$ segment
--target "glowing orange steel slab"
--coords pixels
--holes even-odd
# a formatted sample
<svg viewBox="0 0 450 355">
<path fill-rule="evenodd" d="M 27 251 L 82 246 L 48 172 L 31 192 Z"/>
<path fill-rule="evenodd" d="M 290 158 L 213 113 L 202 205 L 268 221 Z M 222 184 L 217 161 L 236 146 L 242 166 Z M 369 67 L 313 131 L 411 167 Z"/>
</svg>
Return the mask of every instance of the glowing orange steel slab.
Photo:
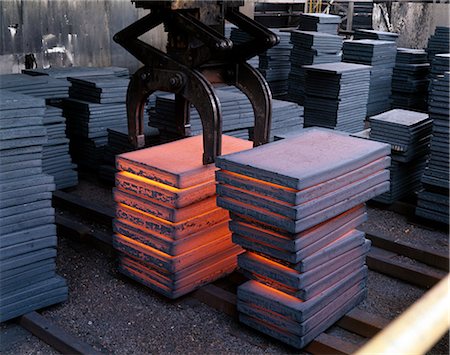
<svg viewBox="0 0 450 355">
<path fill-rule="evenodd" d="M 130 238 L 136 241 L 154 248 L 169 255 L 175 256 L 187 252 L 188 250 L 195 249 L 214 240 L 230 233 L 228 226 L 228 221 L 222 222 L 181 239 L 174 240 L 149 231 L 145 229 L 137 228 L 127 223 L 123 220 L 114 220 L 114 231 Z"/>
<path fill-rule="evenodd" d="M 115 234 L 113 237 L 113 244 L 116 249 L 122 252 L 132 256 L 142 261 L 142 262 L 154 265 L 169 272 L 177 272 L 202 260 L 213 254 L 217 254 L 234 246 L 234 245 L 231 241 L 231 235 L 225 235 L 197 248 L 175 256 L 171 256 L 151 247 L 119 234 Z"/>
<path fill-rule="evenodd" d="M 126 172 L 118 172 L 115 179 L 116 188 L 120 190 L 140 197 L 146 199 L 177 208 L 181 208 L 215 195 L 216 191 L 215 181 L 211 180 L 188 188 L 180 189 Z"/>
<path fill-rule="evenodd" d="M 176 208 L 169 206 L 155 203 L 147 199 L 141 198 L 116 189 L 113 192 L 114 199 L 116 203 L 123 204 L 147 213 L 152 214 L 159 218 L 165 219 L 171 222 L 178 222 L 196 217 L 198 215 L 204 214 L 216 208 L 217 208 L 215 195 L 198 202 L 182 208 Z"/>
<path fill-rule="evenodd" d="M 157 146 L 128 153 L 123 154 L 117 157 L 116 164 L 118 170 L 125 171 L 157 181 L 168 185 L 180 188 L 185 188 L 203 183 L 209 181 L 214 180 L 215 165 L 211 164 L 206 166 L 202 165 L 203 147 L 203 136 L 192 137 Z M 253 148 L 252 142 L 224 135 L 222 137 L 222 154 L 227 154 Z"/>
</svg>

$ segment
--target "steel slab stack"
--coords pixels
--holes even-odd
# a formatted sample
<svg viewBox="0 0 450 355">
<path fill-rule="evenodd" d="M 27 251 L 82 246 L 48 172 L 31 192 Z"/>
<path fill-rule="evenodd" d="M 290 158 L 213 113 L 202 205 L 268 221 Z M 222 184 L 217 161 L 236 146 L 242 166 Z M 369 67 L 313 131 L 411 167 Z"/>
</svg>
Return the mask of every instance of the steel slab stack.
<svg viewBox="0 0 450 355">
<path fill-rule="evenodd" d="M 393 67 L 395 66 L 396 50 L 396 42 L 365 39 L 365 40 L 344 41 L 343 48 L 343 62 L 371 65 L 370 88 L 367 109 L 367 115 L 370 116 L 383 112 L 390 109 L 390 103 L 392 79 Z"/>
<path fill-rule="evenodd" d="M 340 16 L 327 14 L 317 13 L 302 13 L 299 18 L 299 24 L 298 29 L 302 31 L 309 31 L 322 32 L 331 34 L 335 35 L 338 33 L 339 25 L 341 22 Z"/>
<path fill-rule="evenodd" d="M 433 35 L 431 35 L 428 41 L 426 50 L 428 54 L 428 58 L 431 63 L 433 59 L 436 54 L 445 53 L 450 53 L 450 27 L 437 26 Z"/>
<path fill-rule="evenodd" d="M 71 78 L 67 79 L 72 83 L 70 90 L 70 99 L 64 100 L 64 115 L 67 119 L 67 132 L 70 139 L 70 150 L 72 156 L 79 166 L 94 170 L 97 170 L 101 164 L 104 148 L 107 143 L 107 128 L 123 128 L 127 127 L 126 113 L 126 94 L 129 80 L 112 76 L 94 76 L 90 77 Z"/>
<path fill-rule="evenodd" d="M 32 69 L 28 69 L 22 70 L 22 73 L 29 75 L 36 76 L 46 75 L 55 78 L 62 79 L 66 79 L 69 77 L 77 77 L 108 76 L 113 76 L 127 78 L 129 77 L 129 71 L 127 68 L 119 67 L 81 67 L 51 67 L 46 69 L 42 68 Z"/>
<path fill-rule="evenodd" d="M 338 36 L 320 32 L 304 31 L 295 30 L 291 32 L 291 41 L 293 45 L 290 58 L 291 64 L 291 70 L 289 74 L 288 87 L 288 99 L 299 104 L 303 105 L 305 97 L 305 65 L 310 65 L 327 63 L 340 62 L 343 38 Z"/>
<path fill-rule="evenodd" d="M 419 49 L 397 48 L 396 63 L 393 70 L 392 83 L 392 105 L 394 108 L 415 109 L 425 111 L 427 104 L 427 94 L 429 83 L 428 76 L 430 65 L 427 60 L 427 53 L 423 50 Z"/>
<path fill-rule="evenodd" d="M 392 153 L 391 155 L 392 161 L 390 169 L 391 182 L 389 191 L 373 199 L 379 202 L 390 204 L 398 200 L 419 190 L 421 185 L 420 182 L 426 163 L 428 156 L 432 130 L 432 121 L 427 114 L 400 109 L 394 109 L 372 117 L 369 120 L 371 126 L 370 139 L 390 144 Z"/>
<path fill-rule="evenodd" d="M 265 78 L 268 83 L 274 98 L 280 98 L 286 95 L 288 90 L 288 78 L 290 70 L 290 55 L 292 47 L 290 40 L 290 33 L 288 32 L 280 31 L 280 29 L 271 28 L 270 30 L 276 34 L 280 38 L 280 42 L 276 45 L 259 55 L 259 64 L 258 68 Z"/>
<path fill-rule="evenodd" d="M 381 31 L 366 29 L 356 29 L 354 32 L 354 37 L 352 37 L 356 40 L 363 39 L 370 39 L 388 41 L 396 42 L 399 35 L 397 33 Z"/>
<path fill-rule="evenodd" d="M 43 122 L 48 134 L 48 141 L 44 144 L 43 161 L 43 172 L 53 175 L 57 189 L 69 187 L 77 185 L 78 179 L 76 171 L 76 165 L 72 164 L 72 160 L 69 151 L 69 142 L 66 135 L 66 126 L 64 118 L 60 109 L 54 106 L 59 104 L 60 100 L 68 97 L 68 93 L 70 85 L 67 81 L 47 76 L 37 76 L 35 77 L 23 74 L 0 75 L 0 86 L 8 90 L 44 99 L 49 103 L 46 107 Z"/>
<path fill-rule="evenodd" d="M 222 116 L 222 129 L 224 134 L 238 138 L 245 139 L 251 138 L 249 132 L 253 129 L 255 120 L 253 108 L 246 95 L 234 87 L 228 86 L 216 88 L 216 93 L 221 104 Z M 272 124 L 271 139 L 274 134 L 287 130 L 303 128 L 303 107 L 291 102 L 279 100 L 272 100 Z M 157 97 L 155 108 L 150 114 L 149 125 L 170 133 L 173 129 L 172 123 L 175 116 L 175 100 L 173 94 L 164 94 Z M 201 120 L 198 111 L 193 107 L 191 107 L 190 115 L 191 135 L 197 135 L 203 132 Z"/>
<path fill-rule="evenodd" d="M 448 66 L 448 71 L 432 80 L 429 101 L 429 108 L 430 116 L 433 120 L 433 136 L 431 140 L 430 157 L 422 179 L 424 190 L 419 193 L 416 214 L 422 217 L 447 224 L 449 223 L 449 164 L 450 158 L 449 153 L 450 145 L 449 141 L 450 123 L 450 66 Z"/>
<path fill-rule="evenodd" d="M 216 206 L 215 183 L 214 173 L 216 168 L 213 164 L 202 166 L 203 136 L 196 136 L 181 140 L 133 152 L 123 154 L 117 157 L 116 187 L 113 194 L 116 204 L 115 234 L 113 238 L 114 247 L 119 251 L 119 271 L 170 298 L 177 298 L 201 286 L 235 270 L 237 255 L 242 252 L 241 248 L 231 242 L 231 234 L 228 228 L 229 212 Z M 223 135 L 222 152 L 226 154 L 252 148 L 251 142 Z"/>
<path fill-rule="evenodd" d="M 68 290 L 64 279 L 55 274 L 55 263 L 57 242 L 54 210 L 51 206 L 52 192 L 55 188 L 53 177 L 42 173 L 42 156 L 43 146 L 47 139 L 42 120 L 45 112 L 45 100 L 0 89 L 0 271 L 0 323 L 32 311 L 58 303 L 67 299 Z"/>
<path fill-rule="evenodd" d="M 242 322 L 297 348 L 302 348 L 365 298 L 367 269 L 365 265 L 365 258 L 370 246 L 363 233 L 354 229 L 366 220 L 364 202 L 387 190 L 389 186 L 389 145 L 361 139 L 324 129 L 310 128 L 293 138 L 285 139 L 246 151 L 219 157 L 215 164 L 221 169 L 217 173 L 217 204 L 231 212 L 230 228 L 233 233 L 233 240 L 247 251 L 238 257 L 238 265 L 251 280 L 238 287 L 238 305 L 239 317 Z"/>
<path fill-rule="evenodd" d="M 347 63 L 330 63 L 306 66 L 306 91 L 304 121 L 304 127 L 318 126 L 335 129 L 352 133 L 360 131 L 364 128 L 364 122 L 366 115 L 366 111 L 369 89 L 370 67 L 363 65 Z"/>
</svg>

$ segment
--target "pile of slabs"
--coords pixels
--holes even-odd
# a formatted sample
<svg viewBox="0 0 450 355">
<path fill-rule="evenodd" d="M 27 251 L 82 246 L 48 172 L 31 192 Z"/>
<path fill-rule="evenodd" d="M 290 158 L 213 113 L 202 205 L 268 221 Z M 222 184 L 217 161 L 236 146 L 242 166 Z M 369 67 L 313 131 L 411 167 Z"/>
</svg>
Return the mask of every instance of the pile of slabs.
<svg viewBox="0 0 450 355">
<path fill-rule="evenodd" d="M 441 79 L 444 74 L 449 71 L 450 65 L 450 53 L 444 53 L 442 54 L 436 54 L 433 59 L 432 62 L 430 72 L 430 80 L 432 80 L 437 79 L 437 80 Z"/>
<path fill-rule="evenodd" d="M 228 39 L 229 37 L 235 45 L 240 44 L 247 42 L 248 42 L 254 38 L 247 33 L 233 25 L 228 24 L 226 25 L 225 26 L 225 35 Z M 251 58 L 246 62 L 252 66 L 252 67 L 257 68 L 259 67 L 259 56 L 256 56 Z"/>
<path fill-rule="evenodd" d="M 69 153 L 69 140 L 66 136 L 66 128 L 65 119 L 63 116 L 63 109 L 48 105 L 47 104 L 43 121 L 44 126 L 47 132 L 47 142 L 43 145 L 42 159 L 43 169 L 44 173 L 51 175 L 54 177 L 55 184 L 57 189 L 61 189 L 69 187 L 76 186 L 78 182 L 78 176 L 76 170 L 76 165 L 72 163 L 72 159 Z"/>
<path fill-rule="evenodd" d="M 231 212 L 230 228 L 233 233 L 233 241 L 247 250 L 238 259 L 238 265 L 250 280 L 239 287 L 237 291 L 239 319 L 247 325 L 297 348 L 302 348 L 354 307 L 365 298 L 367 270 L 364 259 L 371 245 L 356 228 L 367 219 L 364 202 L 387 190 L 389 186 L 389 145 L 356 138 L 329 130 L 311 128 L 296 136 L 258 147 L 251 150 L 219 157 L 215 164 L 221 169 L 217 173 L 217 204 Z"/>
<path fill-rule="evenodd" d="M 46 68 L 28 69 L 22 70 L 22 73 L 29 75 L 35 76 L 46 75 L 55 78 L 62 79 L 66 79 L 70 77 L 79 77 L 106 76 L 113 76 L 125 78 L 129 78 L 129 72 L 128 68 L 118 67 L 83 67 L 54 67 Z"/>
<path fill-rule="evenodd" d="M 221 104 L 222 116 L 222 130 L 224 134 L 238 138 L 249 140 L 251 137 L 250 133 L 253 129 L 255 121 L 253 108 L 246 95 L 233 86 L 223 86 L 215 90 Z M 272 102 L 272 135 L 291 129 L 303 127 L 303 108 L 295 103 L 274 99 Z M 173 94 L 165 94 L 157 96 L 156 100 L 155 109 L 150 114 L 149 125 L 156 127 L 162 131 L 175 133 L 173 123 L 175 119 L 175 98 Z M 197 135 L 202 134 L 202 123 L 198 111 L 193 107 L 191 107 L 190 115 L 191 135 Z"/>
<path fill-rule="evenodd" d="M 391 86 L 393 69 L 395 65 L 396 53 L 396 46 L 395 42 L 366 39 L 364 40 L 344 41 L 343 50 L 343 61 L 346 62 L 362 64 L 371 66 L 370 88 L 367 109 L 368 117 L 390 109 Z"/>
<path fill-rule="evenodd" d="M 340 36 L 320 32 L 304 31 L 295 30 L 291 32 L 291 41 L 293 45 L 290 58 L 291 62 L 291 70 L 289 75 L 288 90 L 288 99 L 299 104 L 303 105 L 305 96 L 305 70 L 302 66 L 336 62 L 341 62 L 341 53 L 343 40 Z"/>
<path fill-rule="evenodd" d="M 100 77 L 92 77 L 68 78 L 72 85 L 70 92 L 70 98 L 65 100 L 63 104 L 64 110 L 64 115 L 67 119 L 67 133 L 70 139 L 70 152 L 75 162 L 81 167 L 93 170 L 97 170 L 102 160 L 104 148 L 107 143 L 107 128 L 123 128 L 127 127 L 126 110 L 126 93 L 128 85 L 128 79 L 106 76 Z"/>
<path fill-rule="evenodd" d="M 238 256 L 243 250 L 232 242 L 228 224 L 229 212 L 216 206 L 214 165 L 202 165 L 203 145 L 203 136 L 196 136 L 177 141 L 117 156 L 116 187 L 114 191 L 114 199 L 116 203 L 116 217 L 114 224 L 113 246 L 119 251 L 119 271 L 169 298 L 177 298 L 205 284 L 213 281 L 235 270 Z M 222 135 L 222 152 L 226 154 L 252 148 L 251 142 Z"/>
<path fill-rule="evenodd" d="M 290 55 L 292 47 L 290 40 L 290 33 L 285 31 L 281 31 L 278 29 L 270 29 L 279 37 L 280 41 L 277 45 L 269 49 L 265 52 L 259 55 L 259 70 L 264 76 L 270 87 L 273 98 L 282 97 L 287 94 L 288 88 L 288 78 L 290 70 Z"/>
<path fill-rule="evenodd" d="M 368 39 L 379 40 L 396 42 L 399 35 L 397 33 L 381 31 L 366 29 L 356 29 L 354 32 L 354 36 L 352 37 L 356 40 L 363 39 Z"/>
<path fill-rule="evenodd" d="M 427 54 L 424 50 L 418 49 L 398 48 L 397 51 L 395 66 L 393 70 L 392 83 L 392 106 L 396 108 L 413 109 L 426 111 L 427 103 L 427 95 L 429 82 L 428 77 L 430 65 L 427 59 Z"/>
<path fill-rule="evenodd" d="M 69 95 L 69 90 L 70 84 L 66 80 L 58 79 L 48 76 L 33 76 L 22 74 L 5 74 L 0 76 L 0 88 L 19 93 L 49 100 L 52 99 L 56 99 L 67 98 Z"/>
<path fill-rule="evenodd" d="M 447 224 L 449 223 L 449 164 L 450 158 L 449 154 L 450 146 L 449 142 L 450 120 L 450 94 L 449 90 L 450 84 L 450 67 L 449 70 L 437 78 L 432 80 L 429 103 L 429 108 L 430 116 L 433 120 L 433 136 L 431 140 L 430 157 L 426 169 L 422 178 L 422 182 L 425 190 L 419 193 L 416 214 L 422 217 Z"/>
<path fill-rule="evenodd" d="M 105 148 L 103 156 L 103 163 L 100 167 L 99 173 L 99 177 L 103 180 L 114 184 L 116 171 L 115 166 L 115 160 L 117 155 L 137 150 L 131 143 L 129 137 L 127 128 L 112 129 L 108 128 L 108 142 Z M 145 143 L 145 147 L 150 147 L 160 143 L 159 136 L 159 130 L 155 128 L 147 126 L 144 126 Z"/>
<path fill-rule="evenodd" d="M 45 110 L 44 100 L 0 89 L 0 271 L 0 322 L 17 317 L 29 312 L 67 300 L 68 291 L 65 280 L 55 274 L 55 263 L 57 242 L 54 210 L 51 206 L 52 192 L 55 188 L 52 177 L 42 173 L 42 157 L 43 145 L 46 141 L 46 132 L 42 120 Z"/>
<path fill-rule="evenodd" d="M 304 115 L 304 127 L 316 126 L 334 129 L 352 133 L 361 131 L 364 127 L 364 121 L 366 117 L 367 104 L 369 89 L 370 67 L 363 65 L 348 63 L 330 63 L 306 66 L 306 93 Z"/>
<path fill-rule="evenodd" d="M 437 26 L 433 35 L 429 38 L 426 50 L 428 54 L 428 58 L 430 62 L 431 62 L 436 54 L 445 53 L 450 53 L 450 28 L 442 26 Z"/>
<path fill-rule="evenodd" d="M 340 16 L 320 13 L 304 13 L 300 15 L 299 20 L 299 24 L 298 29 L 302 31 L 308 31 L 323 32 L 335 35 L 338 33 L 339 26 L 341 22 Z"/>
<path fill-rule="evenodd" d="M 429 147 L 432 130 L 432 121 L 427 114 L 400 109 L 394 109 L 372 117 L 369 120 L 371 126 L 370 139 L 390 144 L 392 163 L 390 169 L 391 182 L 389 191 L 375 198 L 376 201 L 383 203 L 390 204 L 406 196 L 411 195 L 419 190 L 421 185 L 420 181 L 425 167 L 429 152 Z"/>
</svg>

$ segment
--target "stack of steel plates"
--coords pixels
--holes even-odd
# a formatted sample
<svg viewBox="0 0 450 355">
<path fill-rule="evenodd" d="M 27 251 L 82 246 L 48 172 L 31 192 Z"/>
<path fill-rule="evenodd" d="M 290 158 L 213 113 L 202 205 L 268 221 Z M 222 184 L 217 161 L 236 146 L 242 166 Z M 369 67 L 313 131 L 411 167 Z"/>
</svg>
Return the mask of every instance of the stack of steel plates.
<svg viewBox="0 0 450 355">
<path fill-rule="evenodd" d="M 291 32 L 291 41 L 293 45 L 290 58 L 291 64 L 291 70 L 289 74 L 288 87 L 288 99 L 299 104 L 303 105 L 305 96 L 305 72 L 304 65 L 310 65 L 337 62 L 341 62 L 342 37 L 325 33 L 308 31 L 300 31 L 296 30 Z"/>
<path fill-rule="evenodd" d="M 119 271 L 170 298 L 177 298 L 207 283 L 215 280 L 235 270 L 237 257 L 243 250 L 233 243 L 228 226 L 229 216 L 227 211 L 217 207 L 215 193 L 215 164 L 202 165 L 203 145 L 203 136 L 197 136 L 117 156 L 117 168 L 120 172 L 116 176 L 116 188 L 113 193 L 116 205 L 115 233 L 113 237 L 113 245 L 119 252 Z M 251 142 L 230 137 L 222 136 L 222 153 L 227 154 L 251 148 Z"/>
<path fill-rule="evenodd" d="M 356 228 L 367 219 L 364 202 L 387 190 L 389 186 L 389 145 L 356 138 L 328 130 L 311 128 L 293 138 L 284 139 L 243 152 L 217 157 L 216 165 L 221 169 L 217 173 L 217 204 L 231 212 L 230 228 L 233 233 L 233 240 L 247 251 L 238 257 L 238 265 L 250 280 L 238 288 L 238 302 L 239 320 L 248 325 L 297 348 L 302 348 L 365 298 L 367 270 L 364 259 L 371 245 Z"/>
<path fill-rule="evenodd" d="M 450 120 L 450 93 L 449 89 L 450 85 L 450 67 L 447 72 L 432 81 L 431 86 L 429 105 L 430 116 L 433 120 L 433 136 L 431 142 L 431 155 L 422 179 L 425 190 L 419 193 L 416 214 L 422 217 L 447 224 L 449 223 L 449 163 L 450 159 L 449 152 L 450 146 L 449 142 Z"/>
<path fill-rule="evenodd" d="M 226 26 L 225 29 L 225 36 L 231 39 L 234 44 L 240 44 L 252 40 L 253 38 L 252 36 L 240 29 L 232 25 L 230 26 Z M 257 68 L 259 67 L 259 58 L 260 57 L 256 56 L 247 61 L 247 63 L 251 65 L 252 67 Z"/>
<path fill-rule="evenodd" d="M 64 118 L 60 109 L 47 105 L 43 121 L 44 125 L 47 129 L 48 137 L 47 143 L 44 144 L 43 159 L 43 172 L 54 176 L 55 183 L 58 189 L 77 185 L 77 173 L 73 170 L 77 167 L 72 164 L 69 152 L 69 147 L 68 140 L 66 136 L 66 127 Z M 70 85 L 66 80 L 57 79 L 47 76 L 31 76 L 23 74 L 0 75 L 0 87 L 5 88 L 10 91 L 42 98 L 51 103 L 57 104 L 58 99 L 67 98 Z"/>
<path fill-rule="evenodd" d="M 427 103 L 427 94 L 429 81 L 428 76 L 430 64 L 427 61 L 427 53 L 423 50 L 419 49 L 397 48 L 396 63 L 393 70 L 392 83 L 392 106 L 397 108 L 414 109 L 425 111 Z"/>
<path fill-rule="evenodd" d="M 449 71 L 450 65 L 450 53 L 446 53 L 444 54 L 436 54 L 433 59 L 430 72 L 430 79 L 432 80 L 441 78 L 445 73 Z"/>
<path fill-rule="evenodd" d="M 436 54 L 443 53 L 450 53 L 450 27 L 437 26 L 433 35 L 429 38 L 426 50 L 428 54 L 428 58 L 430 62 L 431 62 Z"/>
<path fill-rule="evenodd" d="M 271 29 L 280 39 L 279 44 L 269 49 L 265 52 L 259 55 L 259 70 L 264 76 L 270 87 L 273 97 L 282 97 L 287 94 L 288 88 L 288 78 L 290 70 L 290 56 L 292 45 L 290 41 L 290 33 L 281 31 L 278 29 Z"/>
<path fill-rule="evenodd" d="M 62 114 L 63 114 L 62 109 L 48 105 L 47 104 L 43 123 L 47 133 L 47 141 L 44 145 L 43 150 L 43 171 L 48 174 L 54 177 L 56 188 L 59 189 L 75 186 L 78 182 L 78 177 L 76 171 L 76 165 L 72 163 L 71 157 L 69 153 L 69 140 L 66 136 L 66 128 L 65 119 Z"/>
<path fill-rule="evenodd" d="M 370 67 L 363 65 L 347 63 L 330 63 L 306 66 L 306 96 L 305 100 L 304 127 L 318 126 L 327 128 L 331 128 L 352 133 L 360 131 L 364 128 L 364 121 L 366 117 L 367 104 L 369 89 Z"/>
<path fill-rule="evenodd" d="M 394 109 L 370 118 L 369 121 L 371 126 L 370 139 L 390 144 L 392 153 L 391 156 L 393 162 L 390 168 L 391 183 L 389 191 L 375 198 L 376 201 L 388 204 L 392 203 L 416 192 L 420 189 L 420 181 L 428 158 L 432 127 L 432 121 L 427 114 L 399 109 Z"/>
<path fill-rule="evenodd" d="M 343 61 L 353 63 L 363 64 L 372 66 L 371 71 L 369 96 L 367 110 L 369 116 L 383 112 L 390 109 L 391 86 L 393 67 L 395 66 L 396 50 L 396 46 L 395 42 L 374 40 L 366 39 L 367 40 L 344 41 L 343 50 Z"/>
<path fill-rule="evenodd" d="M 15 92 L 36 97 L 43 98 L 48 100 L 66 98 L 69 96 L 69 90 L 70 84 L 65 80 L 57 79 L 47 76 L 33 76 L 22 74 L 5 74 L 0 76 L 0 89 L 4 89 Z"/>
<path fill-rule="evenodd" d="M 55 262 L 57 241 L 54 210 L 51 206 L 52 192 L 55 188 L 52 177 L 42 173 L 42 156 L 43 146 L 47 139 L 42 120 L 45 110 L 44 100 L 0 89 L 0 271 L 0 323 L 38 309 L 46 307 L 66 300 L 68 291 L 65 280 L 55 274 Z"/>
<path fill-rule="evenodd" d="M 222 129 L 223 133 L 237 138 L 247 139 L 251 138 L 248 132 L 253 129 L 255 120 L 253 108 L 246 95 L 233 86 L 216 88 L 216 93 L 221 104 L 222 116 Z M 295 103 L 279 100 L 272 100 L 272 128 L 271 137 L 275 134 L 288 130 L 303 127 L 303 108 Z M 149 125 L 155 127 L 163 131 L 169 132 L 174 129 L 172 123 L 175 116 L 175 103 L 173 94 L 164 94 L 157 97 L 154 111 L 150 113 Z M 202 134 L 202 123 L 198 111 L 192 106 L 190 114 L 191 134 L 194 135 Z"/>
<path fill-rule="evenodd" d="M 115 76 L 119 77 L 128 78 L 129 76 L 129 72 L 128 68 L 116 67 L 53 67 L 46 69 L 42 68 L 34 69 L 28 69 L 22 70 L 22 73 L 29 75 L 37 76 L 42 75 L 47 75 L 53 77 L 53 78 L 66 79 L 69 77 L 100 76 Z"/>
<path fill-rule="evenodd" d="M 354 33 L 354 37 L 352 37 L 356 40 L 363 39 L 370 39 L 387 41 L 391 41 L 396 42 L 399 35 L 397 33 L 381 31 L 365 29 L 356 29 Z"/>
<path fill-rule="evenodd" d="M 127 126 L 126 111 L 126 93 L 129 81 L 126 79 L 108 76 L 92 77 L 68 78 L 72 85 L 70 92 L 70 99 L 64 100 L 64 115 L 67 119 L 67 132 L 70 139 L 70 149 L 72 157 L 79 166 L 95 170 L 100 166 L 104 148 L 107 143 L 107 128 L 123 128 Z"/>
<path fill-rule="evenodd" d="M 105 181 L 114 183 L 114 178 L 117 171 L 115 168 L 115 160 L 117 155 L 136 150 L 136 149 L 131 143 L 129 137 L 127 128 L 112 129 L 108 128 L 108 142 L 105 148 L 103 158 L 103 163 L 100 167 L 99 172 L 99 177 Z M 155 128 L 147 126 L 144 126 L 145 143 L 145 147 L 150 147 L 160 143 L 159 134 L 159 130 Z"/>
<path fill-rule="evenodd" d="M 320 13 L 305 13 L 300 15 L 299 20 L 299 24 L 298 29 L 304 31 L 310 31 L 323 32 L 336 35 L 338 33 L 339 25 L 341 22 L 340 16 Z"/>
</svg>

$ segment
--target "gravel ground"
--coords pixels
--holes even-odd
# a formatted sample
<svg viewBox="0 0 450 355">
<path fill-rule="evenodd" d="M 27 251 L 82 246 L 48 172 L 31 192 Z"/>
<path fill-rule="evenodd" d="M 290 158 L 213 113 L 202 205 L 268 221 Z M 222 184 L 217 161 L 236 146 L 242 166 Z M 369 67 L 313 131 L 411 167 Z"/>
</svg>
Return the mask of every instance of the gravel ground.
<svg viewBox="0 0 450 355">
<path fill-rule="evenodd" d="M 293 349 L 241 325 L 235 320 L 187 296 L 175 301 L 169 301 L 141 285 L 126 278 L 116 272 L 114 257 L 93 247 L 59 236 L 58 273 L 67 279 L 69 286 L 69 300 L 63 304 L 48 308 L 42 312 L 44 316 L 100 351 L 114 354 L 165 353 L 187 354 L 192 353 L 298 353 Z M 425 290 L 371 271 L 368 278 L 368 297 L 359 308 L 392 320 L 424 294 Z M 448 239 L 445 233 L 427 230 L 411 224 L 404 218 L 392 212 L 371 208 L 369 212 L 369 221 L 365 225 L 366 229 L 381 232 L 418 245 L 425 245 L 448 252 Z M 14 323 L 1 324 L 0 354 L 54 354 L 53 350 Z M 73 193 L 89 197 L 91 201 L 108 204 L 111 200 L 108 189 L 93 188 L 91 183 L 83 182 Z M 359 343 L 361 339 L 333 327 L 329 332 L 349 341 Z M 448 354 L 448 336 L 432 350 L 431 354 Z"/>
</svg>

